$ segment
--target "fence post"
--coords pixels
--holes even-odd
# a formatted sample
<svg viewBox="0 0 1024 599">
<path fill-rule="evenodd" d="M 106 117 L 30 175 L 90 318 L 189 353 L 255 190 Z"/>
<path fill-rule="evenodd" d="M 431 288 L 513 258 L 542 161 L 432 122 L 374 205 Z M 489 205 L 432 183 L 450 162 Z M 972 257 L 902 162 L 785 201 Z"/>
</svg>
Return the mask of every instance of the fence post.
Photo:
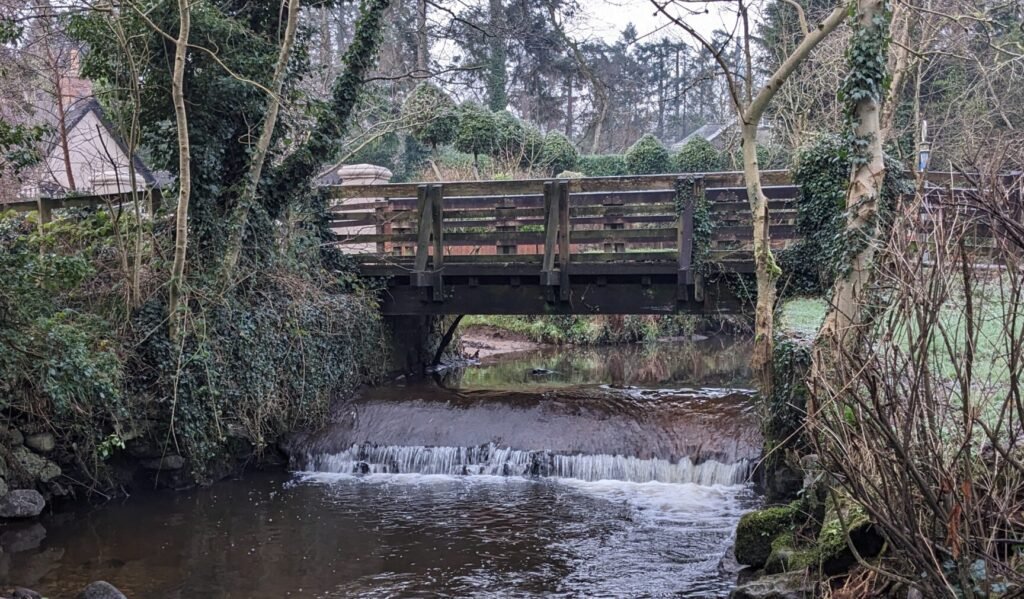
<svg viewBox="0 0 1024 599">
<path fill-rule="evenodd" d="M 570 294 L 569 269 L 571 246 L 570 234 L 571 228 L 569 201 L 569 181 L 563 180 L 558 182 L 558 196 L 557 200 L 559 229 L 559 298 L 563 301 L 568 301 Z"/>
<path fill-rule="evenodd" d="M 414 259 L 413 278 L 413 285 L 420 287 L 429 286 L 430 282 L 426 272 L 429 255 L 429 251 L 433 212 L 431 205 L 432 195 L 429 191 L 427 185 L 420 185 L 417 189 L 417 242 Z"/>
<path fill-rule="evenodd" d="M 559 280 L 558 275 L 555 271 L 555 253 L 558 240 L 558 229 L 560 221 L 559 214 L 560 205 L 557 196 L 557 188 L 555 183 L 551 181 L 546 181 L 543 186 L 544 194 L 544 253 L 541 272 L 541 281 L 542 285 L 550 287 L 557 285 Z"/>
<path fill-rule="evenodd" d="M 677 220 L 677 241 L 678 257 L 677 280 L 677 301 L 684 302 L 689 300 L 688 286 L 693 284 L 693 241 L 694 225 L 693 220 L 697 195 L 703 185 L 703 179 L 694 178 L 691 192 L 686 199 L 683 209 Z M 678 187 L 682 186 L 684 179 L 680 178 Z"/>
<path fill-rule="evenodd" d="M 429 186 L 428 194 L 430 207 L 433 243 L 432 300 L 436 302 L 443 300 L 443 282 L 442 273 L 444 266 L 443 203 L 443 186 L 438 184 Z"/>
</svg>

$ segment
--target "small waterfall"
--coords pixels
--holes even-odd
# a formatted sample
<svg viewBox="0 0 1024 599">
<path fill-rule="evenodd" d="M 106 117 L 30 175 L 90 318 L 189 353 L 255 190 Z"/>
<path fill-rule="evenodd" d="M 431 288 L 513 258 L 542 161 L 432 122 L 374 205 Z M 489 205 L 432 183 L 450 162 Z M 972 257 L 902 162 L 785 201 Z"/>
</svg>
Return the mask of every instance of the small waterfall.
<svg viewBox="0 0 1024 599">
<path fill-rule="evenodd" d="M 470 447 L 384 446 L 365 444 L 356 444 L 338 453 L 307 454 L 304 470 L 345 474 L 406 473 L 458 475 L 539 476 L 575 479 L 587 481 L 616 480 L 635 482 L 695 483 L 702 485 L 731 485 L 745 482 L 751 473 L 752 463 L 745 458 L 729 464 L 711 460 L 695 463 L 686 456 L 675 462 L 660 458 L 646 459 L 616 455 L 562 455 L 544 451 L 518 450 L 491 444 Z"/>
</svg>

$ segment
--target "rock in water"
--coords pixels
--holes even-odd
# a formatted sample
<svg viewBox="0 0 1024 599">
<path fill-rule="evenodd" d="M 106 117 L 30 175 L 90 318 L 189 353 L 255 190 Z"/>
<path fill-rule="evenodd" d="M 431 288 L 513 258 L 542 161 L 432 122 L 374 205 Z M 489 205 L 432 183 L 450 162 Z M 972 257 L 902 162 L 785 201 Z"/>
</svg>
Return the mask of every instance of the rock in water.
<svg viewBox="0 0 1024 599">
<path fill-rule="evenodd" d="M 32 479 L 44 482 L 48 482 L 61 475 L 61 470 L 59 466 L 51 461 L 34 453 L 25 447 L 19 447 L 12 452 L 14 458 L 21 470 L 27 473 Z"/>
<path fill-rule="evenodd" d="M 54 450 L 55 446 L 55 439 L 53 434 L 47 432 L 28 435 L 24 441 L 25 445 L 39 453 L 48 453 Z"/>
<path fill-rule="evenodd" d="M 22 587 L 16 587 L 12 593 L 12 599 L 43 599 L 41 594 L 33 590 Z"/>
<path fill-rule="evenodd" d="M 735 588 L 730 595 L 730 599 L 808 599 L 814 596 L 814 584 L 804 572 L 792 572 L 783 574 L 764 576 L 740 585 Z"/>
<path fill-rule="evenodd" d="M 5 518 L 25 518 L 38 516 L 42 511 L 45 506 L 45 501 L 43 497 L 39 492 L 29 489 L 22 489 L 9 492 L 0 499 L 0 517 Z"/>
<path fill-rule="evenodd" d="M 98 581 L 90 584 L 78 595 L 78 599 L 127 599 L 126 596 L 115 587 L 109 583 L 104 581 Z"/>
</svg>

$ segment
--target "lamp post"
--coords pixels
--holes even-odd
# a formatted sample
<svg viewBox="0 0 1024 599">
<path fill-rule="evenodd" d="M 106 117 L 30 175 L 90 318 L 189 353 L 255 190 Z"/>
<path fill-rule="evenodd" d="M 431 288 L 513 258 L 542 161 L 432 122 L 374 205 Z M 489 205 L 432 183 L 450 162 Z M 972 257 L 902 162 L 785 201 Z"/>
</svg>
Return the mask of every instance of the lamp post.
<svg viewBox="0 0 1024 599">
<path fill-rule="evenodd" d="M 918 158 L 917 169 L 919 173 L 923 173 L 927 172 L 930 156 L 930 144 L 927 140 L 927 121 L 922 121 L 921 134 L 921 139 L 918 148 Z"/>
</svg>

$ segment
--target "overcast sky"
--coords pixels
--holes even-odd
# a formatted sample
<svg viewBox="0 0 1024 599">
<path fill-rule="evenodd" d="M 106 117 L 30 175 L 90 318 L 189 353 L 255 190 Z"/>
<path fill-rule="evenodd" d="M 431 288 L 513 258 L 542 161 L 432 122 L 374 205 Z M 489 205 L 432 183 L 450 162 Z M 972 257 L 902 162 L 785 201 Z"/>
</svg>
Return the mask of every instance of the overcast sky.
<svg viewBox="0 0 1024 599">
<path fill-rule="evenodd" d="M 573 26 L 573 34 L 580 39 L 586 39 L 588 33 L 602 37 L 608 41 L 615 41 L 627 24 L 633 22 L 640 38 L 659 39 L 665 37 L 676 40 L 692 41 L 679 27 L 660 14 L 650 0 L 579 0 L 584 13 Z M 723 4 L 717 3 L 708 5 L 706 14 L 692 14 L 705 9 L 705 5 L 689 1 L 686 5 L 692 10 L 685 13 L 681 7 L 668 7 L 670 12 L 697 28 L 703 34 L 708 34 L 716 28 L 731 28 L 735 22 L 731 14 L 717 9 Z"/>
</svg>

